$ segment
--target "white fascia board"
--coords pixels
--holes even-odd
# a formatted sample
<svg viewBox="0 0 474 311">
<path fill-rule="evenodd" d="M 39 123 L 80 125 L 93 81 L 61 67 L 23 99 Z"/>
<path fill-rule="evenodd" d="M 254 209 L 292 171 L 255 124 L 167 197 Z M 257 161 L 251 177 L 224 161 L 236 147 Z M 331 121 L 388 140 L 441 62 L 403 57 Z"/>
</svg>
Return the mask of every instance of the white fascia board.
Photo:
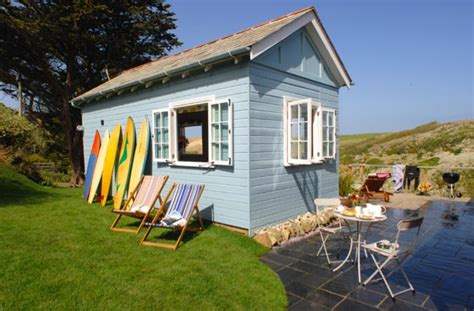
<svg viewBox="0 0 474 311">
<path fill-rule="evenodd" d="M 299 29 L 306 26 L 306 28 L 313 42 L 317 47 L 329 69 L 336 79 L 340 86 L 346 85 L 350 89 L 351 82 L 346 72 L 322 27 L 317 20 L 313 12 L 308 12 L 299 18 L 284 27 L 258 42 L 252 45 L 250 53 L 250 60 L 253 60 L 263 53 L 289 36 Z"/>
</svg>

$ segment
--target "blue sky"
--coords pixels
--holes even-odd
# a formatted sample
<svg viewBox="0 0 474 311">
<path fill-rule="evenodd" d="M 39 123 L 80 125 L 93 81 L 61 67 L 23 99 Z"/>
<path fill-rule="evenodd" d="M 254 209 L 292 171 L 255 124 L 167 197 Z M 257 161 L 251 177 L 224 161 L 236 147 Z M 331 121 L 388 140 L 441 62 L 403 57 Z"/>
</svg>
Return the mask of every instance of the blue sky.
<svg viewBox="0 0 474 311">
<path fill-rule="evenodd" d="M 301 0 L 245 0 L 233 1 L 203 0 L 197 1 L 171 0 L 172 9 L 177 15 L 177 35 L 184 45 L 178 51 L 212 40 L 307 6 L 315 6 L 323 23 L 355 83 L 350 90 L 340 89 L 340 120 L 341 134 L 354 133 L 392 131 L 409 128 L 431 121 L 444 121 L 474 118 L 474 66 L 473 55 L 474 49 L 473 24 L 474 6 L 471 0 L 321 0 L 317 1 Z"/>
</svg>

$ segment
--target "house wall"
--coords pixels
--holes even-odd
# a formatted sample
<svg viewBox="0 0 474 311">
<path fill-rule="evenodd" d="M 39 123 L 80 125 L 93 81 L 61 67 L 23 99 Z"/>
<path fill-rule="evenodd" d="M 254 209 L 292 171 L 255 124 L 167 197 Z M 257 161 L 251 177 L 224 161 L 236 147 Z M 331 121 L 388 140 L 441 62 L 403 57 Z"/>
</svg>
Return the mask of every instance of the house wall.
<svg viewBox="0 0 474 311">
<path fill-rule="evenodd" d="M 319 164 L 284 167 L 283 101 L 284 96 L 299 98 L 309 98 L 327 107 L 338 109 L 338 89 L 326 81 L 328 76 L 311 70 L 305 71 L 305 61 L 312 57 L 302 56 L 305 52 L 301 50 L 301 41 L 294 40 L 300 36 L 297 32 L 268 51 L 251 63 L 249 68 L 250 80 L 250 224 L 252 233 L 264 226 L 279 223 L 309 211 L 314 211 L 314 198 L 321 197 L 338 197 L 338 181 L 337 160 L 332 160 Z M 284 65 L 270 62 L 268 56 L 280 52 L 279 58 Z M 322 68 L 317 65 L 311 68 Z"/>
<path fill-rule="evenodd" d="M 172 182 L 203 183 L 207 186 L 199 205 L 204 217 L 219 222 L 243 228 L 249 228 L 249 153 L 249 93 L 248 62 L 244 62 L 237 65 L 228 65 L 216 67 L 211 71 L 190 76 L 184 79 L 178 78 L 172 80 L 165 84 L 158 83 L 154 87 L 115 97 L 83 106 L 82 111 L 84 130 L 84 146 L 86 153 L 85 164 L 91 146 L 95 129 L 99 129 L 102 135 L 107 127 L 110 131 L 120 121 L 124 127 L 128 115 L 134 119 L 137 131 L 139 130 L 143 117 L 147 117 L 151 125 L 151 113 L 153 109 L 167 108 L 169 103 L 192 98 L 214 95 L 218 98 L 231 98 L 233 103 L 234 149 L 234 165 L 230 167 L 223 166 L 212 169 L 177 167 L 171 167 L 164 163 L 152 162 L 150 149 L 150 156 L 147 167 L 147 174 L 162 175 L 170 175 L 170 180 L 166 191 Z M 104 126 L 100 126 L 100 120 L 104 120 Z"/>
</svg>

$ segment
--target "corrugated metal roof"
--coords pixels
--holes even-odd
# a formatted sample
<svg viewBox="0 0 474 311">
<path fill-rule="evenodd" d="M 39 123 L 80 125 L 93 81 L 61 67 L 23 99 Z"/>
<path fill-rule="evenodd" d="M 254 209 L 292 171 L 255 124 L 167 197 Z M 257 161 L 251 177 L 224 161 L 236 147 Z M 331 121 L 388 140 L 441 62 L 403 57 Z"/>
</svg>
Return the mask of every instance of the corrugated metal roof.
<svg viewBox="0 0 474 311">
<path fill-rule="evenodd" d="M 308 7 L 277 18 L 213 41 L 191 48 L 176 54 L 163 57 L 159 59 L 124 71 L 116 77 L 90 90 L 75 98 L 73 101 L 78 101 L 86 99 L 90 99 L 100 94 L 104 94 L 113 91 L 141 82 L 142 83 L 160 74 L 164 76 L 174 71 L 179 68 L 184 70 L 187 65 L 199 63 L 230 53 L 239 51 L 239 53 L 248 52 L 249 47 L 263 39 L 307 13 L 313 11 L 316 16 L 316 13 L 313 7 Z M 225 55 L 229 57 L 232 55 Z"/>
</svg>

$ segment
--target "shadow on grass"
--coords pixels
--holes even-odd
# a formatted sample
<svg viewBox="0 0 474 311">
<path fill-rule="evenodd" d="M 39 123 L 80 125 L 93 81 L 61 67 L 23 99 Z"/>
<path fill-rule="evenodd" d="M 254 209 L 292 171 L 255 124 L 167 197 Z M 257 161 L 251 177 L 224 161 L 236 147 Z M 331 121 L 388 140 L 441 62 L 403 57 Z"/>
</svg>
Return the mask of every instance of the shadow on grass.
<svg viewBox="0 0 474 311">
<path fill-rule="evenodd" d="M 4 189 L 1 189 L 0 194 L 0 208 L 6 208 L 21 205 L 32 205 L 44 203 L 51 200 L 55 195 L 51 193 L 44 191 L 33 190 L 29 189 L 22 192 L 21 193 L 9 192 L 4 191 Z"/>
<path fill-rule="evenodd" d="M 147 239 L 147 241 L 152 242 L 159 242 L 169 244 L 175 244 L 181 233 L 181 229 L 176 229 L 164 228 L 154 227 Z M 189 224 L 189 229 L 196 229 L 196 231 L 187 231 L 184 235 L 183 240 L 182 238 L 181 244 L 186 243 L 200 235 L 204 230 L 211 225 L 212 222 L 204 221 L 204 228 L 200 231 L 197 230 L 198 226 L 198 220 L 192 220 Z"/>
</svg>

